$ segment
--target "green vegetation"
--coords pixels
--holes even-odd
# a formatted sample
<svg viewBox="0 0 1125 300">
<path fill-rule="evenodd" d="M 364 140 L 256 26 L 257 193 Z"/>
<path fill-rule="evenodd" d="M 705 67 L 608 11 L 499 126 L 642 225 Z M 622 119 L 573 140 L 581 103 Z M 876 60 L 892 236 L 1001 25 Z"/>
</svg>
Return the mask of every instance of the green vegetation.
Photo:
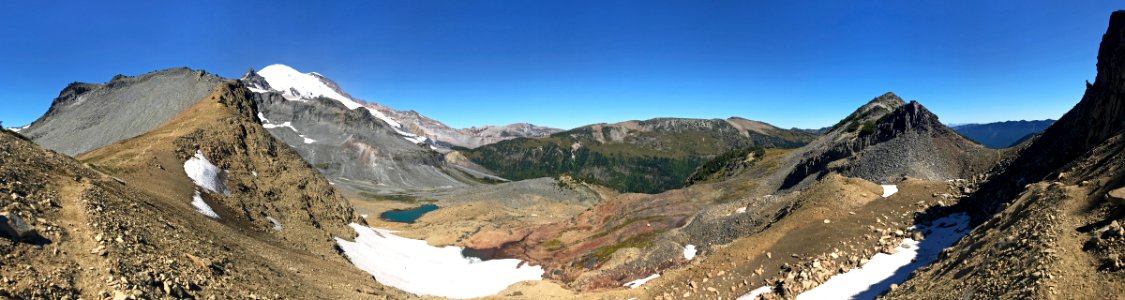
<svg viewBox="0 0 1125 300">
<path fill-rule="evenodd" d="M 665 231 L 659 230 L 638 235 L 616 244 L 602 247 L 595 250 L 589 254 L 590 257 L 595 258 L 598 263 L 603 263 L 609 260 L 615 252 L 621 249 L 628 248 L 633 248 L 644 249 L 650 247 L 658 235 Z"/>
<path fill-rule="evenodd" d="M 688 185 L 700 182 L 716 180 L 717 179 L 727 178 L 751 166 L 765 156 L 765 149 L 761 147 L 753 147 L 726 152 L 700 165 L 688 178 L 684 183 Z"/>
<path fill-rule="evenodd" d="M 556 251 L 560 250 L 564 248 L 564 244 L 559 240 L 557 239 L 553 239 L 546 241 L 541 245 L 548 251 Z"/>
<path fill-rule="evenodd" d="M 871 121 L 868 121 L 863 123 L 859 131 L 860 136 L 861 135 L 867 135 L 875 133 L 876 127 L 875 123 Z"/>
<path fill-rule="evenodd" d="M 664 126 L 657 129 L 638 130 L 610 125 L 602 127 L 585 127 L 557 133 L 547 137 L 514 139 L 473 149 L 456 148 L 474 162 L 497 173 L 501 177 L 514 180 L 548 177 L 570 176 L 576 180 L 603 185 L 624 192 L 658 193 L 683 186 L 686 179 L 701 165 L 729 151 L 754 147 L 798 147 L 812 140 L 814 135 L 802 132 L 792 132 L 779 129 L 777 135 L 766 135 L 751 131 L 744 133 L 723 120 L 697 120 L 679 121 L 657 120 L 641 122 L 638 126 Z M 666 122 L 655 125 L 645 122 Z"/>
</svg>

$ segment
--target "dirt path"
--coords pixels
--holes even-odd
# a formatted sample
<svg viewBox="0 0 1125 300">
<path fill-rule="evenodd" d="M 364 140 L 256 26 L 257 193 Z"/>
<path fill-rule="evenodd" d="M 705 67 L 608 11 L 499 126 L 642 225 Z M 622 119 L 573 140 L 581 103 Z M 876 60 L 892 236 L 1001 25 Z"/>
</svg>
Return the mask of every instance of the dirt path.
<svg viewBox="0 0 1125 300">
<path fill-rule="evenodd" d="M 60 187 L 61 220 L 65 220 L 67 226 L 73 229 L 64 242 L 59 243 L 59 250 L 61 255 L 65 255 L 76 263 L 81 271 L 75 274 L 75 287 L 80 290 L 83 298 L 99 298 L 99 293 L 105 290 L 104 284 L 106 265 L 104 260 L 95 253 L 90 252 L 98 247 L 98 242 L 94 240 L 97 235 L 88 225 L 88 220 L 85 205 L 82 200 L 82 195 L 90 186 L 88 179 L 84 179 L 80 182 L 75 183 L 72 179 L 64 178 L 57 178 L 54 184 Z"/>
<path fill-rule="evenodd" d="M 1059 202 L 1058 211 L 1055 232 L 1058 239 L 1053 246 L 1053 250 L 1058 251 L 1060 260 L 1055 264 L 1052 279 L 1048 281 L 1048 291 L 1044 291 L 1048 298 L 1059 299 L 1121 299 L 1122 295 L 1116 294 L 1122 290 L 1122 278 L 1116 277 L 1117 288 L 1113 288 L 1102 283 L 1115 282 L 1114 278 L 1108 278 L 1107 273 L 1097 270 L 1098 260 L 1089 253 L 1083 250 L 1083 246 L 1090 238 L 1089 234 L 1080 232 L 1076 229 L 1091 223 L 1089 213 L 1085 211 L 1087 206 L 1092 199 L 1087 196 L 1087 189 L 1071 186 L 1066 189 L 1066 198 Z"/>
</svg>

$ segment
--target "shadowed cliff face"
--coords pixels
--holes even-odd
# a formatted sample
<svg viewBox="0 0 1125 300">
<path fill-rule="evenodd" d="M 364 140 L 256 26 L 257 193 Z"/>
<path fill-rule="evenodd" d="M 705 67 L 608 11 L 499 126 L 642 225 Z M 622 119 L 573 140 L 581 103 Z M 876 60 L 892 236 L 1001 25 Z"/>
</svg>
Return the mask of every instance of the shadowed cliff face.
<svg viewBox="0 0 1125 300">
<path fill-rule="evenodd" d="M 937 262 L 915 274 L 896 291 L 890 292 L 889 299 L 932 299 L 958 295 L 962 298 L 985 299 L 1108 299 L 1119 298 L 1125 284 L 1121 281 L 1125 268 L 1120 258 L 1125 256 L 1125 230 L 1119 225 L 1123 217 L 1121 204 L 1107 194 L 1125 185 L 1125 155 L 1125 98 L 1125 10 L 1113 13 L 1099 50 L 1096 81 L 1089 85 L 1081 101 L 1042 134 L 1017 152 L 1010 163 L 998 165 L 993 176 L 974 193 L 951 209 L 969 213 L 975 225 L 972 231 L 952 247 L 945 249 Z"/>
<path fill-rule="evenodd" d="M 1125 35 L 1125 12 L 1118 11 L 1113 14 L 1107 31 L 1104 36 L 1099 49 L 1096 81 L 1089 85 L 1081 101 L 1025 148 L 1018 155 L 1010 164 L 965 202 L 975 221 L 979 222 L 991 215 L 1003 202 L 1013 198 L 1029 183 L 1043 180 L 1059 172 L 1062 167 L 1114 136 L 1120 134 L 1125 127 Z"/>
</svg>

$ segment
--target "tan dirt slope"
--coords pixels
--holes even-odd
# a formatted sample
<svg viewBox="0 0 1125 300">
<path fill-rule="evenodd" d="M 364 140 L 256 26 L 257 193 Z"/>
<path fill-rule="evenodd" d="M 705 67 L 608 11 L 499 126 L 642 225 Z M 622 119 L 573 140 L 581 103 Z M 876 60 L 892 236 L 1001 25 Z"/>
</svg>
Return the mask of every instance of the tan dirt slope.
<svg viewBox="0 0 1125 300">
<path fill-rule="evenodd" d="M 88 165 L 39 147 L 11 132 L 0 133 L 0 212 L 10 221 L 15 216 L 31 225 L 41 237 L 15 242 L 0 238 L 0 297 L 64 299 L 139 298 L 280 298 L 325 299 L 407 298 L 411 296 L 381 286 L 335 251 L 331 236 L 353 237 L 346 224 L 353 221 L 362 222 L 345 199 L 335 193 L 326 180 L 303 162 L 293 151 L 269 135 L 253 118 L 254 107 L 246 96 L 250 92 L 236 83 L 227 83 L 155 131 L 83 155 Z M 211 162 L 227 171 L 224 182 L 231 196 L 207 193 L 202 197 L 222 218 L 213 220 L 197 212 L 190 203 L 195 187 L 183 170 L 183 162 L 200 149 Z M 279 221 L 281 229 L 276 231 L 267 216 Z"/>
</svg>

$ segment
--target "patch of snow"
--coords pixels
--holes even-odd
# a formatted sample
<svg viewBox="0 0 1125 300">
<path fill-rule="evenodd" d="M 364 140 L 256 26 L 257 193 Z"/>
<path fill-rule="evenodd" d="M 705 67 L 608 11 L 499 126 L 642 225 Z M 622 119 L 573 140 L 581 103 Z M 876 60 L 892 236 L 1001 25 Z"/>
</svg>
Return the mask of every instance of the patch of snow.
<svg viewBox="0 0 1125 300">
<path fill-rule="evenodd" d="M 272 217 L 267 216 L 267 219 L 271 222 L 273 226 L 272 229 L 278 231 L 282 230 L 283 227 L 281 223 L 277 220 Z"/>
<path fill-rule="evenodd" d="M 859 268 L 834 276 L 824 283 L 810 290 L 798 295 L 796 299 L 872 299 L 889 289 L 891 284 L 902 284 L 915 269 L 929 264 L 936 260 L 942 250 L 952 245 L 969 231 L 969 217 L 963 213 L 956 213 L 934 221 L 932 226 L 920 229 L 928 233 L 922 241 L 916 241 L 912 239 L 905 239 L 894 254 L 879 253 L 870 258 L 868 263 Z"/>
<path fill-rule="evenodd" d="M 882 189 L 883 187 L 883 192 L 882 197 L 888 197 L 898 192 L 898 189 L 896 185 L 881 185 Z"/>
<path fill-rule="evenodd" d="M 265 128 L 269 129 L 285 127 L 289 128 L 295 132 L 299 132 L 296 128 L 292 126 L 291 122 L 286 121 L 288 122 L 284 122 L 281 124 L 264 123 L 261 125 Z"/>
<path fill-rule="evenodd" d="M 199 187 L 207 191 L 215 193 L 220 193 L 229 197 L 229 192 L 224 185 L 222 178 L 225 171 L 220 169 L 207 160 L 207 159 L 200 150 L 197 150 L 195 155 L 184 163 L 184 170 L 188 177 Z"/>
<path fill-rule="evenodd" d="M 263 113 L 259 112 L 258 112 L 257 116 L 258 116 L 260 120 L 263 124 L 270 123 L 270 121 L 265 117 Z"/>
<path fill-rule="evenodd" d="M 25 130 L 30 127 L 30 125 L 26 125 L 21 127 L 8 128 L 8 130 L 15 132 L 17 132 L 17 133 L 22 131 Z"/>
<path fill-rule="evenodd" d="M 248 89 L 253 92 L 258 93 L 265 93 L 269 92 L 269 91 L 255 87 L 253 87 L 247 86 Z"/>
<path fill-rule="evenodd" d="M 306 137 L 308 136 L 303 135 L 299 135 L 299 137 L 303 138 L 303 142 L 306 144 L 311 144 L 316 142 L 316 140 Z"/>
<path fill-rule="evenodd" d="M 423 137 L 403 132 L 396 130 L 401 136 L 402 134 L 404 138 L 409 141 L 416 144 L 424 144 L 428 139 L 427 137 Z"/>
<path fill-rule="evenodd" d="M 255 171 L 250 172 L 252 173 L 252 176 L 257 177 L 258 175 L 259 174 Z"/>
<path fill-rule="evenodd" d="M 767 293 L 772 293 L 773 291 L 771 286 L 763 286 L 753 290 L 748 293 L 737 298 L 737 300 L 752 300 L 756 299 L 759 295 Z"/>
<path fill-rule="evenodd" d="M 651 280 L 656 278 L 660 276 L 659 274 L 652 274 L 650 276 L 632 281 L 628 282 L 623 285 L 625 287 L 631 288 L 632 289 L 637 288 Z"/>
<path fill-rule="evenodd" d="M 430 246 L 425 241 L 405 238 L 394 235 L 392 231 L 364 226 L 353 223 L 348 225 L 357 232 L 356 240 L 352 241 L 336 238 L 338 244 L 348 258 L 354 265 L 370 274 L 379 282 L 414 294 L 456 298 L 472 298 L 493 295 L 518 282 L 529 280 L 541 280 L 544 272 L 542 267 L 525 265 L 522 261 L 514 259 L 503 259 L 472 262 L 461 254 L 462 248 L 453 246 L 439 247 Z"/>
<path fill-rule="evenodd" d="M 197 211 L 206 216 L 215 219 L 220 219 L 219 215 L 203 200 L 200 191 L 196 190 L 193 197 L 191 204 Z"/>
<path fill-rule="evenodd" d="M 697 252 L 696 246 L 694 245 L 689 244 L 684 247 L 683 254 L 685 259 L 690 261 L 691 260 L 696 256 Z"/>
<path fill-rule="evenodd" d="M 738 207 L 735 212 L 738 214 L 741 214 L 746 212 L 747 210 L 747 208 L 745 207 Z"/>
</svg>

